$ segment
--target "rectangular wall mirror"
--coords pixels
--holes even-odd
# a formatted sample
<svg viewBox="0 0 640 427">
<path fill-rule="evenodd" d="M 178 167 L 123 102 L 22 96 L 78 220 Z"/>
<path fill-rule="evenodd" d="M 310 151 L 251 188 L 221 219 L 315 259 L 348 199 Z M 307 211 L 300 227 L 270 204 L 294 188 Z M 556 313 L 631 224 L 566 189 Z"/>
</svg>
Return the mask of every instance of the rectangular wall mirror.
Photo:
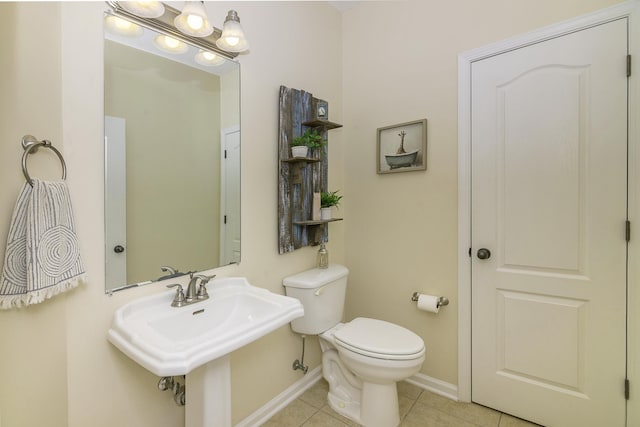
<svg viewBox="0 0 640 427">
<path fill-rule="evenodd" d="M 240 261 L 240 112 L 239 63 L 209 53 L 205 56 L 199 48 L 182 42 L 176 47 L 175 40 L 162 46 L 163 35 L 143 26 L 133 35 L 117 35 L 108 20 L 116 17 L 106 14 L 105 19 L 104 62 L 105 91 L 104 95 L 105 133 L 105 234 L 106 292 L 148 283 L 167 275 L 160 267 L 169 265 L 183 273 L 205 270 Z"/>
</svg>

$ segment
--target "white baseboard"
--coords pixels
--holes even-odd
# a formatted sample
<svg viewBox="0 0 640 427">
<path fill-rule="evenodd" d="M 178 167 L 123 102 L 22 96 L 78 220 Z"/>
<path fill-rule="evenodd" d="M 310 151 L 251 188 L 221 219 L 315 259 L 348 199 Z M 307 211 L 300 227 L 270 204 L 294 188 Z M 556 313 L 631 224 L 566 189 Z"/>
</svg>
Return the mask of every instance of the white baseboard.
<svg viewBox="0 0 640 427">
<path fill-rule="evenodd" d="M 412 384 L 434 393 L 458 402 L 458 388 L 456 385 L 428 376 L 424 374 L 418 373 L 407 379 L 406 381 Z"/>
<path fill-rule="evenodd" d="M 322 378 L 322 366 L 318 366 L 289 387 L 262 407 L 238 423 L 235 427 L 256 427 L 261 425 L 266 422 L 281 410 L 315 384 Z M 457 386 L 423 374 L 419 373 L 406 380 L 407 382 L 434 393 L 458 402 L 458 391 Z"/>
<path fill-rule="evenodd" d="M 235 427 L 256 427 L 261 425 L 270 419 L 277 413 L 315 384 L 322 378 L 322 367 L 321 365 L 306 373 L 303 377 L 256 411 L 238 423 Z"/>
</svg>

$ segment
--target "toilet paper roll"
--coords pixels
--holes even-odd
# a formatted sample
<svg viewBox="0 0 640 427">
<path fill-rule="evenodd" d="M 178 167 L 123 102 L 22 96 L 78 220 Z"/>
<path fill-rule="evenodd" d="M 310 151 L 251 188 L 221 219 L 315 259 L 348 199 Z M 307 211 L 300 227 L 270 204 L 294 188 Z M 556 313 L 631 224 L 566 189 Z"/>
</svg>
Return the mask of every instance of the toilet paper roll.
<svg viewBox="0 0 640 427">
<path fill-rule="evenodd" d="M 438 307 L 439 300 L 438 296 L 420 294 L 418 298 L 417 305 L 418 309 L 424 311 L 435 313 L 439 313 L 439 305 Z"/>
</svg>

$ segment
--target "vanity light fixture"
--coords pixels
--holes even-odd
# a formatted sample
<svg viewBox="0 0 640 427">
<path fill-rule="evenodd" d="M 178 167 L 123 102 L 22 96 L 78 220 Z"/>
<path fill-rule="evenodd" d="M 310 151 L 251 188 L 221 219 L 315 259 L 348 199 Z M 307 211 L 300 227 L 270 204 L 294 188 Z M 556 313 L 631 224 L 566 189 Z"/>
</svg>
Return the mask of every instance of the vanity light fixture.
<svg viewBox="0 0 640 427">
<path fill-rule="evenodd" d="M 212 52 L 201 50 L 195 55 L 195 61 L 200 64 L 206 66 L 217 66 L 222 64 L 226 61 L 224 58 Z"/>
<path fill-rule="evenodd" d="M 185 43 L 172 37 L 164 35 L 157 35 L 153 40 L 155 45 L 162 50 L 169 53 L 176 54 L 181 54 L 187 52 L 189 46 Z"/>
<path fill-rule="evenodd" d="M 229 11 L 222 30 L 212 26 L 206 14 L 204 3 L 200 1 L 186 1 L 182 11 L 161 2 L 142 2 L 106 0 L 111 9 L 107 14 L 128 20 L 145 28 L 149 28 L 172 38 L 189 44 L 227 59 L 234 59 L 241 52 L 247 51 L 249 47 L 237 13 L 234 9 Z M 163 14 L 153 17 L 147 17 L 148 11 L 153 3 L 158 3 L 162 8 Z M 159 46 L 166 51 L 166 44 L 161 41 Z M 170 47 L 170 51 L 175 53 L 175 49 Z"/>
<path fill-rule="evenodd" d="M 221 37 L 216 41 L 216 45 L 221 49 L 231 52 L 243 52 L 250 48 L 243 31 L 238 14 L 235 10 L 230 10 L 225 20 Z"/>
<path fill-rule="evenodd" d="M 165 11 L 163 3 L 159 1 L 122 1 L 118 3 L 126 10 L 131 13 L 140 17 L 147 18 L 157 18 L 163 15 Z"/>
<path fill-rule="evenodd" d="M 140 37 L 143 33 L 143 29 L 138 25 L 134 23 L 116 16 L 108 15 L 105 20 L 105 24 L 108 31 L 115 34 L 130 37 Z"/>
<path fill-rule="evenodd" d="M 213 33 L 213 28 L 208 19 L 203 2 L 201 1 L 186 1 L 182 11 L 174 20 L 174 24 L 178 30 L 188 35 L 198 37 L 204 37 Z"/>
</svg>

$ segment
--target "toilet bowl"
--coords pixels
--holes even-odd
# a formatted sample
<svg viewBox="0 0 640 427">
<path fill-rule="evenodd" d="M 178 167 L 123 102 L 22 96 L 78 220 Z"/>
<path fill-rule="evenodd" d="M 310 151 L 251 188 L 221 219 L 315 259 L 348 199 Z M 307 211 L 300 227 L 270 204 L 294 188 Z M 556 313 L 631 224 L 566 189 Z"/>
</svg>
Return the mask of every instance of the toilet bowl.
<svg viewBox="0 0 640 427">
<path fill-rule="evenodd" d="M 328 403 L 336 412 L 366 427 L 395 427 L 400 423 L 396 383 L 413 375 L 419 371 L 425 359 L 425 348 L 423 340 L 409 329 L 382 320 L 360 317 L 341 324 L 348 271 L 344 266 L 332 265 L 327 269 L 313 269 L 283 279 L 287 295 L 298 298 L 304 306 L 305 315 L 291 322 L 293 331 L 301 334 L 318 335 L 322 351 L 323 376 L 329 384 Z"/>
<path fill-rule="evenodd" d="M 376 319 L 357 318 L 346 324 L 341 324 L 319 335 L 323 356 L 323 375 L 330 387 L 328 399 L 329 405 L 337 412 L 367 427 L 387 427 L 396 426 L 400 423 L 396 384 L 418 372 L 425 359 L 425 349 L 422 339 L 410 331 L 397 325 Z"/>
</svg>

